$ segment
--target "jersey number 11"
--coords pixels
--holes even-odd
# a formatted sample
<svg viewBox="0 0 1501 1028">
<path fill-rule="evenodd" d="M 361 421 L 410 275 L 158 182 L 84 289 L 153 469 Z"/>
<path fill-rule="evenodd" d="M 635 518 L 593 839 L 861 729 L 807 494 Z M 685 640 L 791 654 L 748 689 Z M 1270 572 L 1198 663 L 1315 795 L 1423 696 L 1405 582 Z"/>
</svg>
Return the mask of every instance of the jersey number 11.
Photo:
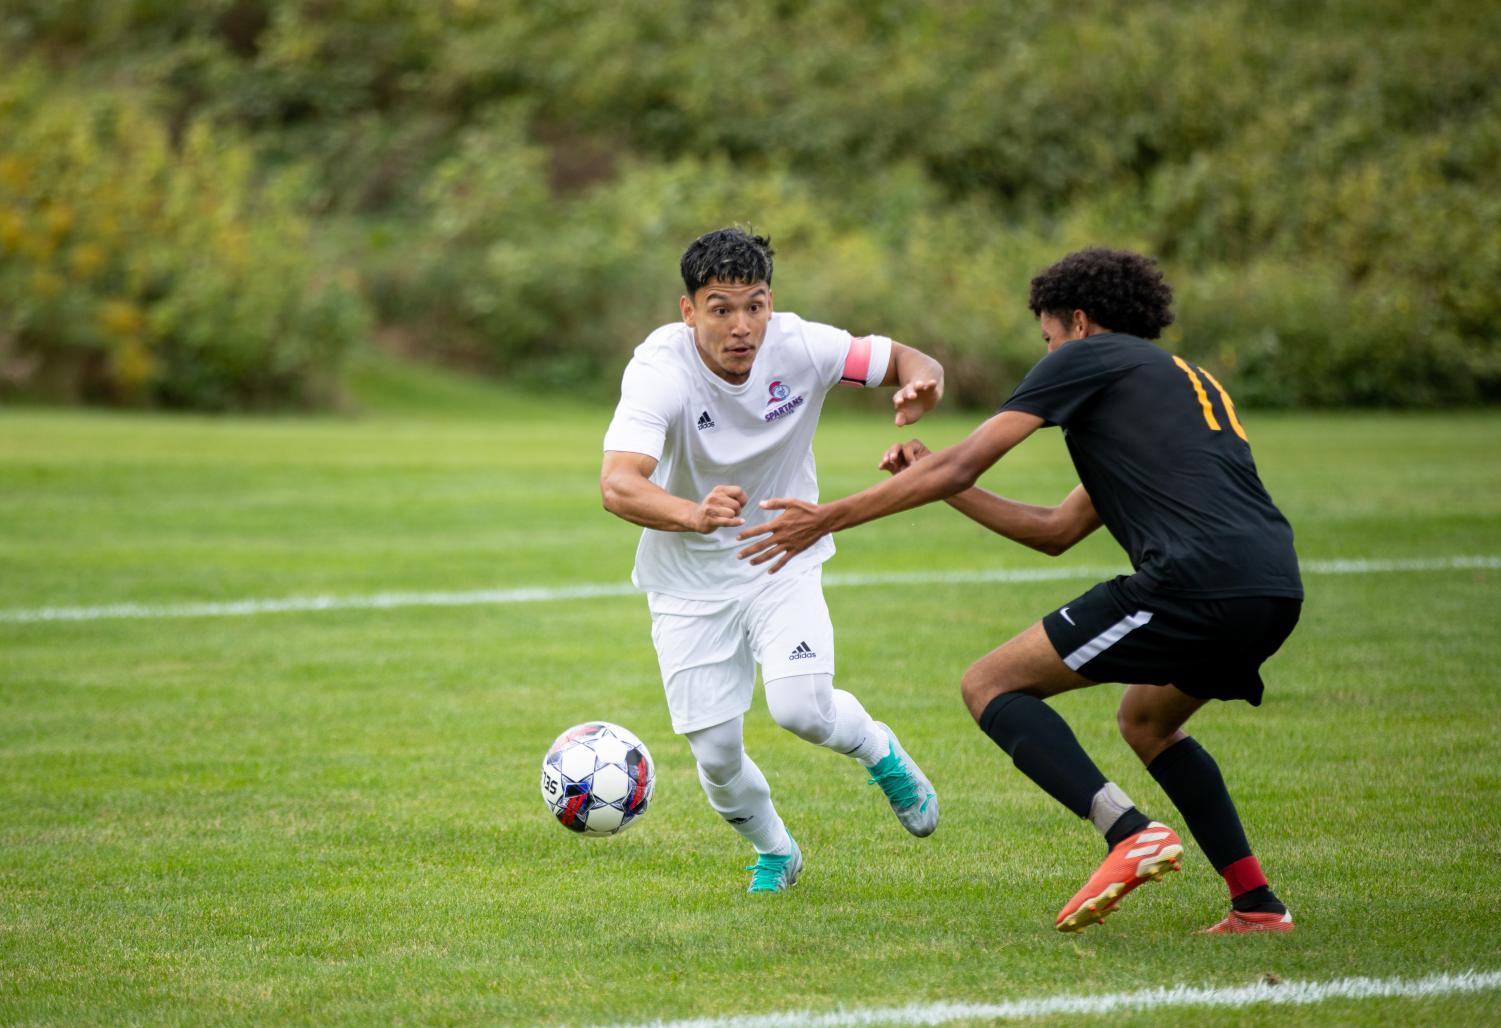
<svg viewBox="0 0 1501 1028">
<path fill-rule="evenodd" d="M 1200 403 L 1205 420 L 1209 428 L 1217 432 L 1222 430 L 1198 373 L 1202 373 L 1218 393 L 1233 431 L 1243 440 L 1247 440 L 1246 434 L 1236 415 L 1234 406 L 1228 393 L 1218 381 L 1208 372 L 1201 368 L 1196 369 L 1178 356 L 1174 355 L 1173 360 L 1189 379 Z"/>
</svg>

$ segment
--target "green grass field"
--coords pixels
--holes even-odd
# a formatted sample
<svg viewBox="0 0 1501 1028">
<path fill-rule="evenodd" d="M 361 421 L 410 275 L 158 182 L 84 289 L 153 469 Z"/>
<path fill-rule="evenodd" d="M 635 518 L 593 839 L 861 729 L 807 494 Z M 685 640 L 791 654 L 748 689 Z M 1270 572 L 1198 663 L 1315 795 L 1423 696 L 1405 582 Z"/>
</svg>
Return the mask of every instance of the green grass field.
<svg viewBox="0 0 1501 1028">
<path fill-rule="evenodd" d="M 844 535 L 830 574 L 1080 567 L 1078 579 L 1021 583 L 830 585 L 842 683 L 897 729 L 941 790 L 944 822 L 929 841 L 909 838 L 851 764 L 777 730 L 757 697 L 747 739 L 808 859 L 805 877 L 784 897 L 745 896 L 747 851 L 703 802 L 686 745 L 670 733 L 640 597 L 221 616 L 16 620 L 40 609 L 624 583 L 638 531 L 602 512 L 597 495 L 598 443 L 610 413 L 370 367 L 359 378 L 363 414 L 254 420 L 0 410 L 0 1023 L 596 1023 L 1122 992 L 1178 984 L 1220 986 L 1501 969 L 1501 689 L 1501 569 L 1308 574 L 1304 623 L 1269 667 L 1266 705 L 1210 707 L 1193 727 L 1223 766 L 1264 866 L 1299 921 L 1292 936 L 1206 939 L 1189 934 L 1224 914 L 1223 884 L 1191 844 L 1181 874 L 1132 896 L 1106 926 L 1074 939 L 1053 932 L 1051 918 L 1103 852 L 1095 834 L 1028 783 L 970 722 L 958 698 L 958 676 L 973 659 L 1090 584 L 1089 569 L 1125 565 L 1105 532 L 1054 561 L 993 537 L 939 506 Z M 1267 485 L 1294 524 L 1304 562 L 1501 556 L 1501 414 L 1262 416 L 1245 417 Z M 620 721 L 648 740 L 658 764 L 657 798 L 643 822 L 615 839 L 580 840 L 549 819 L 536 790 L 539 758 L 561 728 L 592 717 Z M 1308 1006 L 1112 1013 L 1100 1023 L 1497 1023 L 1501 993 L 1341 1001 Z M 1114 732 L 1115 686 L 1057 700 L 1086 747 L 1149 813 L 1171 818 L 1165 799 Z M 827 415 L 817 445 L 826 496 L 862 487 L 895 430 L 878 414 L 846 408 Z M 1057 433 L 1045 433 L 1008 458 L 985 484 L 1023 500 L 1055 502 L 1073 482 Z M 976 419 L 952 415 L 919 427 L 931 445 L 956 440 Z"/>
</svg>

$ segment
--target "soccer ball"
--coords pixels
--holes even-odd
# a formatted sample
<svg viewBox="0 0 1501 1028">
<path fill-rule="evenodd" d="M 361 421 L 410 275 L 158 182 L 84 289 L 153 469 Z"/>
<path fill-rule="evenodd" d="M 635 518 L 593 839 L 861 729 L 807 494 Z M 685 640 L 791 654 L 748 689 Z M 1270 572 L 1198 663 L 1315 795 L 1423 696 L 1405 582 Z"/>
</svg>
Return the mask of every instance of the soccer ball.
<svg viewBox="0 0 1501 1028">
<path fill-rule="evenodd" d="M 611 835 L 625 829 L 645 812 L 654 791 L 654 766 L 647 747 L 631 732 L 613 723 L 597 721 L 577 725 L 560 734 L 542 761 L 541 794 L 549 810 L 565 828 L 585 835 Z"/>
</svg>

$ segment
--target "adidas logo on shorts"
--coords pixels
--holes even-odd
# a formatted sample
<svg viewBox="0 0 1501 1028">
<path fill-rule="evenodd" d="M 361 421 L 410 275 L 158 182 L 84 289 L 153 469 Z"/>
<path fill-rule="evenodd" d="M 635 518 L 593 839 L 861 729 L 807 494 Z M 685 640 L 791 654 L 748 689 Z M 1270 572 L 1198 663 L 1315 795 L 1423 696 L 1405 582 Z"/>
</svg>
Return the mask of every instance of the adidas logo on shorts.
<svg viewBox="0 0 1501 1028">
<path fill-rule="evenodd" d="M 801 641 L 798 645 L 789 655 L 789 660 L 795 660 L 815 658 L 817 655 L 808 645 L 805 641 Z"/>
</svg>

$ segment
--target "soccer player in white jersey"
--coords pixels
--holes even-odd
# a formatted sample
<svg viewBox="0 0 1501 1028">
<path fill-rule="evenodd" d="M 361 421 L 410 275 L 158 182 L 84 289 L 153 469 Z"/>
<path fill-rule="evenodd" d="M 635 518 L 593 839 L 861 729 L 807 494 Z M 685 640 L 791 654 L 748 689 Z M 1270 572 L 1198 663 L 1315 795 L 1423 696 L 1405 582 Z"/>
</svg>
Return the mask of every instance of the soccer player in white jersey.
<svg viewBox="0 0 1501 1028">
<path fill-rule="evenodd" d="M 774 578 L 736 559 L 742 511 L 764 499 L 790 495 L 816 502 L 818 490 L 811 444 L 825 395 L 841 382 L 857 386 L 894 386 L 895 424 L 909 425 L 940 401 L 944 371 L 930 356 L 881 336 L 854 337 L 848 332 L 772 309 L 772 252 L 767 239 L 730 227 L 706 234 L 687 247 L 680 264 L 686 292 L 679 302 L 683 321 L 657 328 L 637 349 L 624 374 L 619 404 L 605 437 L 601 484 L 605 509 L 644 528 L 631 580 L 647 595 L 654 639 L 674 731 L 687 737 L 709 805 L 753 846 L 758 855 L 748 892 L 779 892 L 794 883 L 804 860 L 773 805 L 766 777 L 744 750 L 742 727 L 760 664 L 768 708 L 777 723 L 801 738 L 851 757 L 865 767 L 908 832 L 925 837 L 936 829 L 939 805 L 932 785 L 885 724 L 875 721 L 852 694 L 834 687 L 834 636 L 821 588 L 821 566 L 835 551 L 829 538 L 799 556 Z"/>
</svg>

